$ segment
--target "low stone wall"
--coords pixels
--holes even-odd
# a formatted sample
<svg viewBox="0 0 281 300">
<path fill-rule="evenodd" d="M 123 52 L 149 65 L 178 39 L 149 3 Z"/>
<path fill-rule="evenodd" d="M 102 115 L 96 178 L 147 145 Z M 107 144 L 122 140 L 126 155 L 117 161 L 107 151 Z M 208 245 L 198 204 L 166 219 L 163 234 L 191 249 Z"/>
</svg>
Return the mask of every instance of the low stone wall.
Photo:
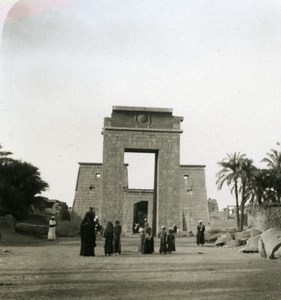
<svg viewBox="0 0 281 300">
<path fill-rule="evenodd" d="M 16 226 L 16 231 L 26 233 L 33 234 L 39 237 L 43 237 L 47 235 L 48 233 L 48 226 L 44 225 L 36 225 L 25 223 L 17 223 Z"/>
<path fill-rule="evenodd" d="M 208 225 L 215 227 L 221 227 L 219 228 L 228 227 L 234 227 L 236 226 L 236 222 L 235 217 L 231 218 L 230 219 L 224 211 L 219 211 L 221 212 L 216 212 L 210 213 L 210 218 L 209 216 L 210 224 Z"/>
<path fill-rule="evenodd" d="M 248 226 L 252 228 L 255 228 L 263 232 L 268 229 L 273 227 L 280 228 L 281 228 L 281 205 L 277 204 L 270 204 L 272 205 L 268 205 L 265 207 L 255 206 L 251 206 L 247 208 L 248 222 Z"/>
</svg>

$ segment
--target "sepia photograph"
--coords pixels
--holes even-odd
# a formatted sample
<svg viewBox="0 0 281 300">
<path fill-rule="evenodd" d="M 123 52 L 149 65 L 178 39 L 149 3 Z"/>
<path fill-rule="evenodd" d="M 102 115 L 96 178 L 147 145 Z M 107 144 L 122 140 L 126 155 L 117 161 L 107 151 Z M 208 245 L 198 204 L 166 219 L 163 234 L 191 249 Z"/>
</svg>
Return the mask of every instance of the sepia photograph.
<svg viewBox="0 0 281 300">
<path fill-rule="evenodd" d="M 220 300 L 280 299 L 281 289 L 281 17 L 281 0 L 0 0 L 0 298 L 16 300 L 34 299 L 87 300 L 163 299 Z"/>
</svg>

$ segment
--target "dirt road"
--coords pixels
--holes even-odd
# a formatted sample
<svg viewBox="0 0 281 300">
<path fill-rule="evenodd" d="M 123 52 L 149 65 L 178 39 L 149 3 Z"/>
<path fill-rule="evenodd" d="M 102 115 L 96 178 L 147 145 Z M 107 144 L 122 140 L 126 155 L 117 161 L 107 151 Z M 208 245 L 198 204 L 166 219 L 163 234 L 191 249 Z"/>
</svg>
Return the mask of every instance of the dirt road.
<svg viewBox="0 0 281 300">
<path fill-rule="evenodd" d="M 61 238 L 54 242 L 42 241 L 32 245 L 0 245 L 0 299 L 123 299 L 248 299 L 281 299 L 281 261 L 270 261 L 260 258 L 259 254 L 245 254 L 237 253 L 238 248 L 215 248 L 210 246 L 198 247 L 194 244 L 194 238 L 176 238 L 177 251 L 170 255 L 161 255 L 157 253 L 159 243 L 157 239 L 155 245 L 156 254 L 150 255 L 141 255 L 137 253 L 138 237 L 132 237 L 122 238 L 122 252 L 121 256 L 103 257 L 103 242 L 99 240 L 96 250 L 96 257 L 79 257 L 80 239 L 73 239 Z"/>
</svg>

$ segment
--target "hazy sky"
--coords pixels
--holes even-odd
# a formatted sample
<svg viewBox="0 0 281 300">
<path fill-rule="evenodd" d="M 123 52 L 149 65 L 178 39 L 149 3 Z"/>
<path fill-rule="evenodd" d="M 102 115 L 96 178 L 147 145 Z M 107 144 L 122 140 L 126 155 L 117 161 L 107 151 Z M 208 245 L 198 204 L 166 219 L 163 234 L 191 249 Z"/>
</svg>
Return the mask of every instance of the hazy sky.
<svg viewBox="0 0 281 300">
<path fill-rule="evenodd" d="M 227 189 L 218 192 L 215 183 L 218 169 L 217 162 L 223 159 L 227 153 L 239 152 L 246 153 L 257 165 L 271 148 L 277 148 L 281 130 L 281 1 L 209 0 L 126 0 L 78 0 L 26 0 L 21 2 L 8 16 L 1 38 L 1 108 L 0 143 L 15 156 L 39 167 L 43 179 L 49 183 L 51 189 L 44 195 L 67 202 L 71 206 L 73 201 L 79 162 L 102 162 L 102 135 L 103 119 L 110 116 L 113 105 L 161 107 L 173 108 L 174 116 L 183 116 L 181 142 L 181 164 L 206 164 L 206 180 L 208 197 L 217 198 L 220 208 L 235 202 Z M 1 30 L 9 8 L 18 1 L 0 0 L 0 14 Z M 153 165 L 151 156 L 146 159 L 142 157 L 134 168 L 139 175 L 139 168 Z M 149 176 L 138 177 L 141 188 Z"/>
</svg>

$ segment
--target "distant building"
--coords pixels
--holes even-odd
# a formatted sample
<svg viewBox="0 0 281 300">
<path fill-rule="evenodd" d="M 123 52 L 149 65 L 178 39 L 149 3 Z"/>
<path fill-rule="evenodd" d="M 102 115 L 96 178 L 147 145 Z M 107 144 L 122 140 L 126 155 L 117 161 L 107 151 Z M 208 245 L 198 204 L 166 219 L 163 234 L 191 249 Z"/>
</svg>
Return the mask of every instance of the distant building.
<svg viewBox="0 0 281 300">
<path fill-rule="evenodd" d="M 218 204 L 216 199 L 214 199 L 208 198 L 208 205 L 209 213 L 214 213 L 219 211 L 219 209 Z"/>
</svg>

